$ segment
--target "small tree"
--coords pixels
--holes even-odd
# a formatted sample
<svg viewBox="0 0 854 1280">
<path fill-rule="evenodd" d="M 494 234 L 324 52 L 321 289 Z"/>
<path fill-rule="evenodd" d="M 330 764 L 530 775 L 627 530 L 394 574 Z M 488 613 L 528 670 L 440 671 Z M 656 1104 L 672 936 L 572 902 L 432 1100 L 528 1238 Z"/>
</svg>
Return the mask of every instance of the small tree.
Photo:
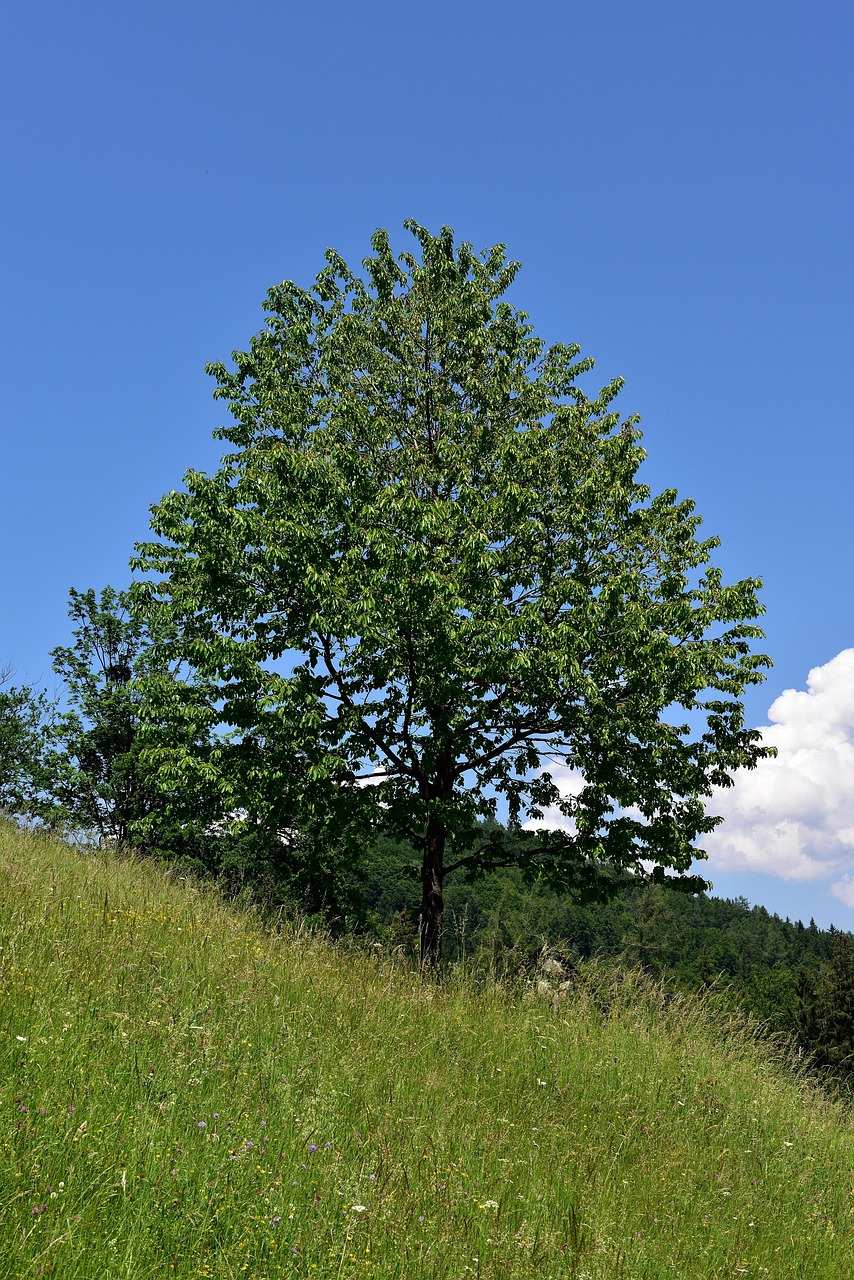
<svg viewBox="0 0 854 1280">
<path fill-rule="evenodd" d="M 72 768 L 66 781 L 64 803 L 77 826 L 122 845 L 129 842 L 132 827 L 151 809 L 152 797 L 139 773 L 137 736 L 138 700 L 132 682 L 147 639 L 146 626 L 132 615 L 127 594 L 107 586 L 98 597 L 93 589 L 82 592 L 70 589 L 68 614 L 73 623 L 74 644 L 52 650 L 54 670 L 66 684 L 68 708 L 62 719 L 62 739 Z"/>
<path fill-rule="evenodd" d="M 31 685 L 14 686 L 10 683 L 13 673 L 11 667 L 0 668 L 0 811 L 14 818 L 52 823 L 60 822 L 64 816 L 58 807 L 52 792 L 65 768 L 64 757 L 57 747 L 57 706 L 44 692 Z"/>
<path fill-rule="evenodd" d="M 213 690 L 208 704 L 222 722 L 279 746 L 293 800 L 305 812 L 366 811 L 412 841 L 422 860 L 421 951 L 425 964 L 440 955 L 444 878 L 452 871 L 520 861 L 568 887 L 597 891 L 628 871 L 661 879 L 668 867 L 688 889 L 706 887 L 690 870 L 696 838 L 717 824 L 703 804 L 711 789 L 767 752 L 744 726 L 740 696 L 769 662 L 750 651 L 758 630 L 757 579 L 726 586 L 710 559 L 716 539 L 698 540 L 693 504 L 669 490 L 655 497 L 636 477 L 643 456 L 636 417 L 622 421 L 613 408 L 619 378 L 589 399 L 578 382 L 593 366 L 574 345 L 544 347 L 526 318 L 501 299 L 518 270 L 498 246 L 479 256 L 445 229 L 436 237 L 410 221 L 422 255 L 393 255 L 385 232 L 376 232 L 362 280 L 333 251 L 311 290 L 285 282 L 267 295 L 267 325 L 235 359 L 236 368 L 209 366 L 235 421 L 217 434 L 233 447 L 214 476 L 189 471 L 184 492 L 168 494 L 152 511 L 153 540 L 141 546 L 134 566 L 160 577 L 144 588 L 152 608 L 162 610 L 180 634 L 173 648 Z M 499 796 L 508 806 L 512 838 L 480 839 L 478 821 L 493 814 Z M 566 818 L 563 831 L 523 831 L 552 805 Z M 549 771 L 555 761 L 575 772 L 579 784 L 565 795 Z"/>
<path fill-rule="evenodd" d="M 218 814 L 211 799 L 185 787 L 166 791 L 143 757 L 143 714 L 149 726 L 153 715 L 145 706 L 147 682 L 157 681 L 165 689 L 175 685 L 174 674 L 155 647 L 149 623 L 133 608 L 129 592 L 106 586 L 101 592 L 70 590 L 68 603 L 74 643 L 52 649 L 54 671 L 64 681 L 67 710 L 56 719 L 55 738 L 63 753 L 64 769 L 56 773 L 51 795 L 74 827 L 120 846 L 198 857 L 200 838 L 204 844 L 204 826 Z M 179 736 L 185 753 L 202 744 L 186 740 L 187 726 L 170 722 L 168 731 Z M 185 700 L 192 696 L 192 685 L 182 681 L 179 687 Z"/>
</svg>

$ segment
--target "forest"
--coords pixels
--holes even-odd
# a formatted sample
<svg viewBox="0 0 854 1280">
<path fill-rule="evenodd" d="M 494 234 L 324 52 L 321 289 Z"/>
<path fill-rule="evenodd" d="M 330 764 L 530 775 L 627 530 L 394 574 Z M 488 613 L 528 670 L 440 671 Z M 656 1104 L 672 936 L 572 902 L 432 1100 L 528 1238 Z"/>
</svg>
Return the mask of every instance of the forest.
<svg viewBox="0 0 854 1280">
<path fill-rule="evenodd" d="M 525 879 L 517 869 L 505 869 L 476 880 L 449 885 L 447 896 L 446 951 L 455 960 L 506 972 L 536 973 L 544 951 L 561 963 L 569 979 L 588 960 L 596 958 L 639 968 L 677 991 L 696 992 L 712 990 L 761 1021 L 769 1034 L 780 1033 L 794 1042 L 818 1070 L 837 1079 L 848 1079 L 854 1071 L 854 940 L 849 932 L 784 919 L 744 899 L 728 900 L 703 894 L 686 895 L 655 884 L 626 884 L 604 902 L 582 902 Z M 359 881 L 360 897 L 367 910 L 364 928 L 387 945 L 414 951 L 418 880 L 404 848 L 388 840 L 373 850 Z"/>
</svg>

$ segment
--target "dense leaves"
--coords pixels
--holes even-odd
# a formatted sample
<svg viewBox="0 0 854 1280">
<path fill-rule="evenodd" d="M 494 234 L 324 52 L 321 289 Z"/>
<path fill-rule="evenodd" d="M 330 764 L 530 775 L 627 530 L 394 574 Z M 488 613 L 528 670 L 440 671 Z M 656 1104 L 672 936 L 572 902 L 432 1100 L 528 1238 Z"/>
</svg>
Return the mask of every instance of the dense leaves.
<svg viewBox="0 0 854 1280">
<path fill-rule="evenodd" d="M 53 649 L 54 670 L 65 683 L 67 709 L 61 720 L 61 738 L 70 764 L 59 797 L 75 827 L 122 846 L 138 838 L 145 820 L 162 806 L 154 786 L 148 785 L 139 758 L 140 746 L 138 736 L 140 694 L 134 683 L 150 654 L 150 639 L 145 622 L 131 613 L 128 594 L 107 586 L 98 597 L 94 591 L 70 590 L 69 607 L 74 643 Z"/>
<path fill-rule="evenodd" d="M 66 768 L 64 753 L 58 748 L 57 705 L 44 691 L 28 684 L 17 686 L 11 684 L 12 671 L 8 667 L 0 671 L 0 811 L 23 820 L 54 819 L 58 816 L 52 791 Z"/>
<path fill-rule="evenodd" d="M 272 764 L 280 814 L 350 830 L 357 814 L 409 837 L 421 860 L 422 955 L 433 959 L 441 944 L 444 877 L 453 869 L 520 861 L 562 886 L 596 892 L 627 869 L 644 876 L 649 861 L 687 877 L 699 838 L 717 822 L 704 803 L 711 789 L 764 754 L 756 732 L 744 728 L 740 696 L 768 661 L 750 651 L 760 610 L 755 579 L 727 586 L 710 559 L 716 539 L 699 540 L 693 504 L 669 490 L 654 497 L 636 477 L 643 455 L 636 418 L 622 420 L 613 407 L 619 379 L 589 398 L 580 385 L 592 366 L 575 345 L 544 346 L 523 314 L 502 300 L 518 269 L 497 246 L 482 255 L 411 223 L 422 257 L 393 255 L 385 232 L 377 232 L 361 279 L 332 250 L 312 290 L 285 283 L 269 292 L 267 326 L 234 361 L 210 368 L 235 420 L 218 434 L 233 447 L 214 476 L 188 473 L 185 492 L 168 494 L 152 512 L 154 540 L 142 546 L 135 565 L 146 572 L 148 614 L 166 620 L 174 638 L 164 651 L 192 671 L 195 732 L 225 726 Z M 232 754 L 203 764 L 226 795 L 232 759 L 244 769 L 239 790 L 259 818 L 270 809 L 269 779 L 260 777 L 256 798 L 246 792 L 246 758 Z M 169 787 L 198 769 L 200 756 L 152 743 L 152 759 Z M 517 829 L 512 848 L 478 840 L 478 822 L 494 813 L 498 795 Z M 521 833 L 519 825 L 555 805 L 568 820 L 562 833 Z M 561 792 L 549 771 L 555 761 L 573 771 L 579 786 Z"/>
</svg>

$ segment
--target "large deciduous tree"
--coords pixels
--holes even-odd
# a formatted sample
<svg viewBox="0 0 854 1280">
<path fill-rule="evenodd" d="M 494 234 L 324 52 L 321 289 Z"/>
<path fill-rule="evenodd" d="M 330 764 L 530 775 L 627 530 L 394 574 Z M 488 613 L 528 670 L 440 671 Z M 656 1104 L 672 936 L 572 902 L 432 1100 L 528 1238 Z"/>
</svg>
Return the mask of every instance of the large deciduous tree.
<svg viewBox="0 0 854 1280">
<path fill-rule="evenodd" d="M 234 421 L 217 434 L 232 446 L 215 475 L 188 472 L 185 492 L 171 492 L 151 511 L 154 539 L 141 546 L 134 566 L 146 572 L 148 598 L 178 629 L 177 651 L 209 688 L 210 715 L 250 737 L 261 732 L 292 763 L 277 772 L 298 810 L 336 814 L 340 806 L 357 806 L 413 840 L 422 864 L 421 946 L 425 963 L 440 954 L 444 877 L 452 870 L 520 860 L 566 885 L 594 889 L 628 871 L 705 887 L 690 871 L 697 838 L 716 824 L 703 801 L 738 768 L 753 766 L 766 749 L 743 722 L 742 692 L 762 679 L 767 659 L 752 652 L 760 609 L 755 578 L 728 585 L 710 561 L 717 539 L 700 540 L 693 503 L 668 490 L 654 497 L 636 474 L 644 456 L 636 418 L 621 419 L 613 406 L 620 378 L 589 399 L 579 383 L 593 366 L 576 345 L 545 346 L 524 315 L 502 299 L 518 269 L 499 246 L 479 255 L 445 229 L 437 236 L 410 222 L 421 255 L 393 255 L 386 232 L 377 232 L 361 279 L 331 250 L 312 289 L 285 282 L 267 295 L 267 324 L 227 366 L 209 366 Z M 501 797 L 507 806 L 513 838 L 484 840 L 478 826 Z M 563 830 L 524 830 L 550 806 L 562 811 Z M 578 779 L 567 795 L 550 773 L 556 761 Z"/>
</svg>

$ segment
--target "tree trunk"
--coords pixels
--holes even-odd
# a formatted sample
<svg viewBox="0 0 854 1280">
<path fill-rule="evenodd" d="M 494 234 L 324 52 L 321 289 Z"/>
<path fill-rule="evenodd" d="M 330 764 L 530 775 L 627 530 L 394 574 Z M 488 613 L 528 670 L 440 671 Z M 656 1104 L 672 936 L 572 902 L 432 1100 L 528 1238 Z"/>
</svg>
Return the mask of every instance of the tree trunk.
<svg viewBox="0 0 854 1280">
<path fill-rule="evenodd" d="M 422 891 L 420 925 L 420 962 L 422 971 L 438 963 L 441 957 L 444 902 L 443 896 L 444 854 L 446 835 L 446 826 L 429 813 L 426 826 L 422 872 Z"/>
</svg>

